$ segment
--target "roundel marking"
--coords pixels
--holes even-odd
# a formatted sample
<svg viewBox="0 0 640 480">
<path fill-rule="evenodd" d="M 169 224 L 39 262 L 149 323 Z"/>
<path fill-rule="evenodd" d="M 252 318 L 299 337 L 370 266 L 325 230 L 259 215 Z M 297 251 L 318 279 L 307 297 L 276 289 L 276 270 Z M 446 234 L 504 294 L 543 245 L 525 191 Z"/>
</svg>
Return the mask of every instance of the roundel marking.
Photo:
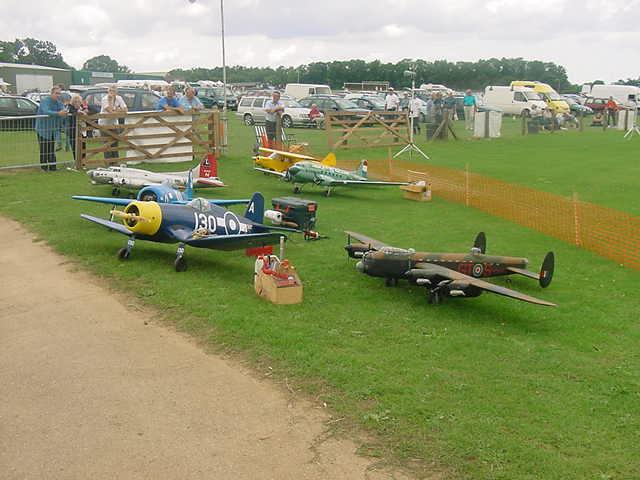
<svg viewBox="0 0 640 480">
<path fill-rule="evenodd" d="M 474 264 L 472 269 L 472 273 L 474 277 L 480 277 L 482 276 L 484 272 L 484 268 L 483 264 L 477 263 L 478 264 Z"/>
<path fill-rule="evenodd" d="M 225 213 L 224 218 L 225 227 L 227 234 L 232 235 L 238 234 L 240 231 L 240 223 L 238 217 L 233 213 L 229 211 Z"/>
</svg>

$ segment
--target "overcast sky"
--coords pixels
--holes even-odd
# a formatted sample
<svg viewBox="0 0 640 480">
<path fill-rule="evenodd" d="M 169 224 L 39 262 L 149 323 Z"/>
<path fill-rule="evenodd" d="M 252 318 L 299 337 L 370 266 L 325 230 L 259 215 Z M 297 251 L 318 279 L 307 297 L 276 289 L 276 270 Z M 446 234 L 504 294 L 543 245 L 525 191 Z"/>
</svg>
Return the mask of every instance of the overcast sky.
<svg viewBox="0 0 640 480">
<path fill-rule="evenodd" d="M 320 1 L 264 0 L 225 0 L 225 21 L 228 65 L 266 66 L 297 65 L 310 62 L 357 58 L 395 62 L 403 58 L 444 59 L 452 61 L 497 57 L 515 57 L 556 62 L 566 67 L 570 81 L 580 83 L 597 79 L 608 81 L 640 76 L 640 0 L 496 0 L 482 1 L 460 0 L 324 0 Z M 173 68 L 207 67 L 221 65 L 219 0 L 134 0 L 1 0 L 0 39 L 5 40 L 28 36 L 54 41 L 68 63 L 78 68 L 91 56 L 107 54 L 138 72 L 167 71 Z"/>
</svg>

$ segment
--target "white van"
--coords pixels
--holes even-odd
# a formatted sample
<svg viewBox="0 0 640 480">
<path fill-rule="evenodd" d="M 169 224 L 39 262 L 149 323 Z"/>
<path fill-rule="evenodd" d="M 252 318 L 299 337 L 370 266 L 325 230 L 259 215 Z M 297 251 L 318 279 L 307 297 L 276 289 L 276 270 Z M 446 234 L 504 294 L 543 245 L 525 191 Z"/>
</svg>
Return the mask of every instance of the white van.
<svg viewBox="0 0 640 480">
<path fill-rule="evenodd" d="M 299 100 L 308 96 L 313 95 L 332 95 L 331 89 L 328 85 L 316 84 L 309 84 L 291 83 L 286 85 L 284 92 L 284 94 L 296 99 Z"/>
<path fill-rule="evenodd" d="M 515 86 L 486 86 L 483 100 L 483 105 L 496 107 L 502 110 L 504 114 L 530 116 L 533 105 L 540 111 L 548 106 L 540 94 L 527 87 Z"/>
<path fill-rule="evenodd" d="M 593 85 L 590 92 L 590 97 L 601 99 L 607 99 L 611 96 L 618 104 L 630 107 L 636 107 L 640 101 L 640 87 L 625 85 Z"/>
</svg>

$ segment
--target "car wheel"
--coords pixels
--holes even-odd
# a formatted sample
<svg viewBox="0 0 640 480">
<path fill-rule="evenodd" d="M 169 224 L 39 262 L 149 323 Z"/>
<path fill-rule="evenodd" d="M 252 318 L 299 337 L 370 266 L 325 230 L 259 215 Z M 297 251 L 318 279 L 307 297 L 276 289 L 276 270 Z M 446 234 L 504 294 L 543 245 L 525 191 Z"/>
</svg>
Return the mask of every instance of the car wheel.
<svg viewBox="0 0 640 480">
<path fill-rule="evenodd" d="M 243 118 L 244 120 L 245 125 L 250 126 L 254 124 L 254 120 L 251 114 L 245 114 Z"/>
<path fill-rule="evenodd" d="M 290 116 L 286 115 L 285 114 L 282 118 L 282 126 L 285 128 L 290 128 L 293 126 L 293 122 Z"/>
</svg>

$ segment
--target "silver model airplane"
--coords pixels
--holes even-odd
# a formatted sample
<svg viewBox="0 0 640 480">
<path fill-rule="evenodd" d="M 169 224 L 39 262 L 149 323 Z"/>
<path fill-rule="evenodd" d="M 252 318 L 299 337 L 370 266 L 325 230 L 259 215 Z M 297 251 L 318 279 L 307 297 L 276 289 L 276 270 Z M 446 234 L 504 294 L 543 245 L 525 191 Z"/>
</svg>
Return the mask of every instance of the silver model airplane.
<svg viewBox="0 0 640 480">
<path fill-rule="evenodd" d="M 215 159 L 206 155 L 198 166 L 186 171 L 178 172 L 154 172 L 142 169 L 132 168 L 124 165 L 93 169 L 86 172 L 93 184 L 108 184 L 113 185 L 112 195 L 118 195 L 122 189 L 136 190 L 150 185 L 169 184 L 175 187 L 186 187 L 189 180 L 189 175 L 192 175 L 194 187 L 222 187 L 226 185 L 218 178 Z"/>
</svg>

